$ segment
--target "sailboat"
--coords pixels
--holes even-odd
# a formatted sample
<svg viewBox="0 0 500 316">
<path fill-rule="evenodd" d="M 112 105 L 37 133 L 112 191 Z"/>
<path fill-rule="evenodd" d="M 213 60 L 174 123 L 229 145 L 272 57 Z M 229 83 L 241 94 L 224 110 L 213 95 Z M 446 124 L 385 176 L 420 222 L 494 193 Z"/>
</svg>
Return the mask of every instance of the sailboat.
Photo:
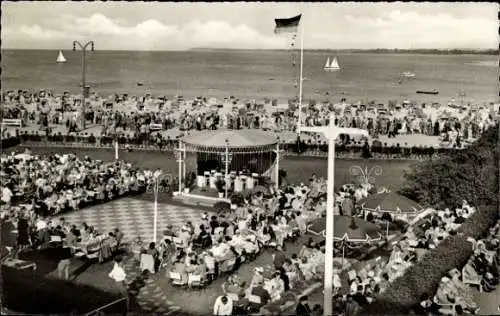
<svg viewBox="0 0 500 316">
<path fill-rule="evenodd" d="M 324 67 L 324 71 L 336 71 L 340 70 L 340 67 L 338 61 L 336 57 L 335 56 L 331 62 L 330 63 L 330 58 L 328 57 Z"/>
<path fill-rule="evenodd" d="M 65 63 L 66 61 L 66 59 L 63 54 L 61 50 L 59 50 L 59 54 L 56 61 L 58 63 Z"/>
</svg>

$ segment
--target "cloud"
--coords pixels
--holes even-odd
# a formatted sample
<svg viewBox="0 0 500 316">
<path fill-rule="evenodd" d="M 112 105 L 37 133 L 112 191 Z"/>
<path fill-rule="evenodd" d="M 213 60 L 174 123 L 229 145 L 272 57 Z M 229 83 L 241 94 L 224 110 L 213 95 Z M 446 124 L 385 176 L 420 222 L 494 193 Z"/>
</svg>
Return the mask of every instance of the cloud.
<svg viewBox="0 0 500 316">
<path fill-rule="evenodd" d="M 250 4 L 246 6 L 242 4 L 170 4 L 163 6 L 152 4 L 121 6 L 110 3 L 61 3 L 58 9 L 38 3 L 26 4 L 20 2 L 7 6 L 2 3 L 2 45 L 7 48 L 61 48 L 70 46 L 73 40 L 94 40 L 97 49 L 162 50 L 179 50 L 197 47 L 232 48 L 289 48 L 289 39 L 273 35 L 274 19 L 279 14 L 289 17 L 299 11 L 304 13 L 301 23 L 305 30 L 304 44 L 306 48 L 325 48 L 332 49 L 355 48 L 498 48 L 498 22 L 496 14 L 498 6 L 488 6 L 470 3 L 462 4 L 433 3 L 429 4 L 390 3 L 370 4 L 349 3 L 309 4 L 298 8 L 296 4 Z"/>
<path fill-rule="evenodd" d="M 478 16 L 458 17 L 445 13 L 421 13 L 414 11 L 391 10 L 376 17 L 345 15 L 344 18 L 351 27 L 347 32 L 354 36 L 374 46 L 379 42 L 384 42 L 388 41 L 392 43 L 392 47 L 405 48 L 477 48 L 498 47 L 498 20 Z"/>
<path fill-rule="evenodd" d="M 27 37 L 33 41 L 55 41 L 71 39 L 93 39 L 101 49 L 162 49 L 166 50 L 185 49 L 196 47 L 205 47 L 264 48 L 286 48 L 286 38 L 271 35 L 266 36 L 245 24 L 233 25 L 223 21 L 214 21 L 202 22 L 194 21 L 179 25 L 168 25 L 154 19 L 149 19 L 133 25 L 127 25 L 116 20 L 111 19 L 98 12 L 87 17 L 77 17 L 69 15 L 64 15 L 61 20 L 60 29 L 55 29 L 55 25 L 44 27 L 37 25 L 22 25 L 16 29 L 8 28 L 4 34 L 4 43 L 11 44 L 20 36 Z"/>
</svg>

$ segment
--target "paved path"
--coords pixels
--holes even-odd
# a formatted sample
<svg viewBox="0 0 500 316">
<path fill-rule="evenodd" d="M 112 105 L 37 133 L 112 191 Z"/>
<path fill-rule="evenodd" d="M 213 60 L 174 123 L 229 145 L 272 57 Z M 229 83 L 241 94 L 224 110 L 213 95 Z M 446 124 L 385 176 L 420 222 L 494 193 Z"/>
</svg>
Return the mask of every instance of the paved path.
<svg viewBox="0 0 500 316">
<path fill-rule="evenodd" d="M 124 268 L 127 274 L 127 281 L 129 294 L 136 302 L 146 314 L 163 315 L 170 315 L 181 309 L 177 306 L 173 302 L 168 300 L 167 296 L 158 284 L 158 275 L 149 275 L 141 273 L 139 266 L 132 257 L 126 257 L 124 264 Z"/>
</svg>

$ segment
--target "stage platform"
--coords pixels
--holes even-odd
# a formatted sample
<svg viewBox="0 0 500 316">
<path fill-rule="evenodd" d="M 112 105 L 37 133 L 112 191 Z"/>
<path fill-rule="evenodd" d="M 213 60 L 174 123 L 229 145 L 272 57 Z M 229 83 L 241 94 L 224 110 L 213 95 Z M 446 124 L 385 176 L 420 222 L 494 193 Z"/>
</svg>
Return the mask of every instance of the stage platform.
<svg viewBox="0 0 500 316">
<path fill-rule="evenodd" d="M 218 202 L 226 202 L 230 203 L 230 199 L 220 198 L 218 196 L 218 192 L 213 189 L 202 190 L 199 188 L 195 188 L 188 193 L 183 192 L 180 196 L 177 191 L 176 193 L 175 191 L 173 199 L 181 202 L 186 205 L 195 206 L 212 207 Z"/>
</svg>

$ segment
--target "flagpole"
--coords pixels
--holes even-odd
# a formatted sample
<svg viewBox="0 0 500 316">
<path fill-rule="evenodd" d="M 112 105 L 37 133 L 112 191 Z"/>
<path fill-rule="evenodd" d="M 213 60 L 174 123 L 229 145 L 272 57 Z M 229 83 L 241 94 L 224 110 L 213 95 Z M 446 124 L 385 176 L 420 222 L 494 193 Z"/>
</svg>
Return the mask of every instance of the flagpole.
<svg viewBox="0 0 500 316">
<path fill-rule="evenodd" d="M 303 27 L 303 22 L 300 26 L 300 66 L 299 87 L 299 104 L 298 111 L 299 109 L 298 118 L 297 132 L 300 138 L 300 129 L 301 125 L 302 109 L 303 79 Z"/>
</svg>

